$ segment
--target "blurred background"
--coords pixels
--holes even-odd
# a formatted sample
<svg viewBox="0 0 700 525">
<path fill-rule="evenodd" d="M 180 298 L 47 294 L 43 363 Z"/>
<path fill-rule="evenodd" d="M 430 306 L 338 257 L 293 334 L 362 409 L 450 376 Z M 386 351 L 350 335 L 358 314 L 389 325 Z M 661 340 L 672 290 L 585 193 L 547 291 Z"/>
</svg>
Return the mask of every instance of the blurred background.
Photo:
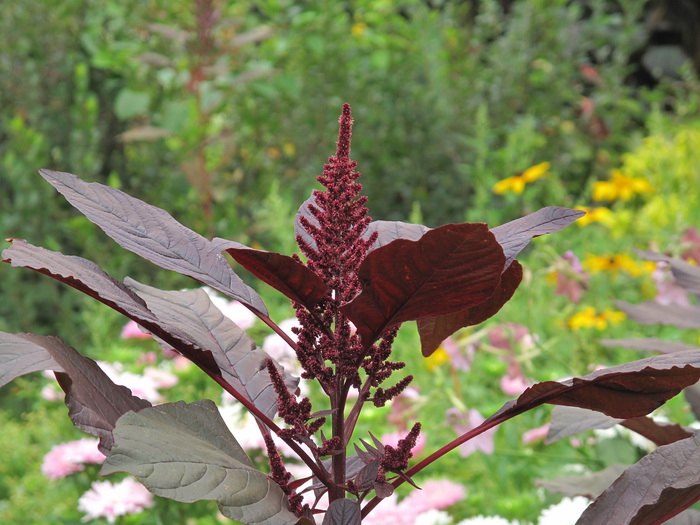
<svg viewBox="0 0 700 525">
<path fill-rule="evenodd" d="M 352 1 L 292 0 L 223 1 L 213 0 L 3 0 L 0 27 L 0 229 L 4 238 L 15 237 L 52 249 L 92 259 L 118 279 L 128 274 L 163 289 L 193 286 L 190 280 L 162 271 L 120 249 L 64 201 L 36 172 L 41 168 L 56 169 L 110 185 L 167 210 L 179 221 L 207 237 L 220 236 L 281 253 L 295 252 L 291 218 L 313 188 L 328 156 L 334 154 L 341 103 L 350 102 L 355 120 L 352 156 L 358 163 L 372 218 L 420 222 L 432 227 L 449 222 L 486 222 L 495 226 L 547 205 L 597 207 L 612 213 L 592 230 L 569 228 L 538 263 L 543 268 L 568 247 L 609 252 L 654 245 L 673 253 L 687 229 L 698 224 L 700 171 L 700 5 L 692 0 L 358 0 Z M 41 275 L 0 265 L 0 331 L 69 335 L 71 344 L 95 353 L 122 323 L 76 292 Z M 602 298 L 619 294 L 606 283 Z M 13 410 L 26 409 L 32 402 L 19 400 Z M 577 357 L 582 364 L 594 360 L 585 352 Z M 533 321 L 541 334 L 550 329 Z M 598 362 L 609 355 L 596 349 Z M 506 183 L 521 179 L 525 187 Z"/>
</svg>

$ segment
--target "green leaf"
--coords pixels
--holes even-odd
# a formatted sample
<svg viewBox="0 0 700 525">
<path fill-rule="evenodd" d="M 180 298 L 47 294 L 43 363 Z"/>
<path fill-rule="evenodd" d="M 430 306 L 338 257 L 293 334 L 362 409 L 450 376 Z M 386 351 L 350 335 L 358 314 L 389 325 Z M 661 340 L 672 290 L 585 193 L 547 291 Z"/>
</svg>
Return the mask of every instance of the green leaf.
<svg viewBox="0 0 700 525">
<path fill-rule="evenodd" d="M 150 96 L 148 93 L 130 90 L 125 88 L 118 93 L 116 98 L 114 110 L 118 118 L 122 120 L 126 120 L 138 115 L 146 113 L 150 103 Z"/>
<path fill-rule="evenodd" d="M 133 475 L 154 494 L 183 502 L 213 500 L 218 503 L 220 511 L 227 517 L 252 525 L 295 525 L 299 519 L 288 509 L 287 498 L 280 487 L 265 474 L 255 469 L 245 452 L 228 430 L 214 403 L 208 399 L 188 404 L 180 401 L 125 414 L 119 419 L 113 432 L 115 443 L 101 471 L 102 476 L 118 472 L 126 472 Z"/>
</svg>

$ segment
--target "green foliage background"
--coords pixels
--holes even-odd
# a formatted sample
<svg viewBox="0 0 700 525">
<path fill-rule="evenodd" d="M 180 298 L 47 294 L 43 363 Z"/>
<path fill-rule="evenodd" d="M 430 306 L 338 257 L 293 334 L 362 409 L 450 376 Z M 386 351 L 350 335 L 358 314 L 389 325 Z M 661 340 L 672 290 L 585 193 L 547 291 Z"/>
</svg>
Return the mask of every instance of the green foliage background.
<svg viewBox="0 0 700 525">
<path fill-rule="evenodd" d="M 576 309 L 546 285 L 546 269 L 556 255 L 573 248 L 580 255 L 625 252 L 654 243 L 673 252 L 684 228 L 697 225 L 700 136 L 700 84 L 690 67 L 647 88 L 634 84 L 635 55 L 645 44 L 644 2 L 543 0 L 442 2 L 369 0 L 335 2 L 279 0 L 224 2 L 197 0 L 66 0 L 4 1 L 0 29 L 5 45 L 0 51 L 0 233 L 92 259 L 117 278 L 128 274 L 164 289 L 191 286 L 188 280 L 159 270 L 116 247 L 41 181 L 35 170 L 44 167 L 77 173 L 82 178 L 106 183 L 169 211 L 175 218 L 204 235 L 226 237 L 284 253 L 294 252 L 291 220 L 334 148 L 341 103 L 350 102 L 355 119 L 353 150 L 374 219 L 411 220 L 433 226 L 448 222 L 480 221 L 496 225 L 547 205 L 590 205 L 591 186 L 615 168 L 650 181 L 658 191 L 653 197 L 612 206 L 619 219 L 610 231 L 597 224 L 536 243 L 523 289 L 497 319 L 520 322 L 542 337 L 541 349 L 529 369 L 539 381 L 584 372 L 590 363 L 613 364 L 636 356 L 600 348 L 590 336 L 561 331 L 561 322 Z M 66 417 L 52 419 L 30 394 L 36 383 L 31 378 L 2 390 L 0 449 L 14 451 L 0 460 L 0 521 L 11 523 L 37 500 L 44 502 L 57 523 L 75 522 L 76 512 L 67 495 L 46 494 L 37 465 L 49 446 L 68 434 Z M 109 356 L 122 321 L 52 280 L 0 264 L 0 330 L 71 335 L 69 343 L 93 356 Z M 538 413 L 498 435 L 499 456 L 470 457 L 470 499 L 461 510 L 465 516 L 481 511 L 531 520 L 545 503 L 533 486 L 534 477 L 550 475 L 560 463 L 581 462 L 602 467 L 595 450 L 559 446 L 522 453 L 519 433 L 546 421 L 546 413 Z M 464 381 L 473 382 L 463 401 L 486 412 L 497 410 L 506 398 L 493 390 L 504 370 L 499 358 L 487 355 Z M 587 300 L 602 309 L 619 297 L 633 302 L 647 296 L 650 284 L 643 279 L 595 277 Z M 494 195 L 492 184 L 545 160 L 552 164 L 551 173 L 519 195 Z M 453 403 L 450 377 L 440 369 L 431 372 L 429 399 L 436 404 L 433 435 L 452 439 L 440 418 Z M 424 370 L 409 334 L 400 347 L 411 368 Z M 437 474 L 454 472 L 461 460 L 456 456 L 437 467 Z M 86 477 L 63 489 L 79 495 L 88 484 Z M 691 338 L 652 327 L 643 334 Z M 511 462 L 507 454 L 531 456 L 524 463 Z M 384 420 L 369 413 L 366 430 Z M 209 507 L 189 514 L 205 515 Z"/>
</svg>

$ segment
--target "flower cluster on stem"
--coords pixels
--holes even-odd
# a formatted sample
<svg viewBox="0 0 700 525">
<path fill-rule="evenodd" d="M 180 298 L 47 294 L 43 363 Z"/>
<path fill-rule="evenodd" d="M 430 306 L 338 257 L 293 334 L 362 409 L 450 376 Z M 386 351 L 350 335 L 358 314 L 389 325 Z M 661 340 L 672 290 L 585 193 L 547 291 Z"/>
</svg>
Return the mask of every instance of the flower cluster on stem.
<svg viewBox="0 0 700 525">
<path fill-rule="evenodd" d="M 283 433 L 312 447 L 318 466 L 324 468 L 319 457 L 332 455 L 328 486 L 330 501 L 343 497 L 349 488 L 346 478 L 346 448 L 363 403 L 370 401 L 380 407 L 404 390 L 412 380 L 411 375 L 402 379 L 395 385 L 384 389 L 380 386 L 395 371 L 404 368 L 404 363 L 389 361 L 392 346 L 398 327 L 387 330 L 379 342 L 366 349 L 351 323 L 341 312 L 341 307 L 354 299 L 362 290 L 357 270 L 377 239 L 377 233 L 366 233 L 371 220 L 366 205 L 367 198 L 360 195 L 362 187 L 357 181 L 360 175 L 356 170 L 357 164 L 349 158 L 353 122 L 349 104 L 344 104 L 339 122 L 339 137 L 335 156 L 329 158 L 322 175 L 316 178 L 325 189 L 314 191 L 298 220 L 303 232 L 297 236 L 297 244 L 308 268 L 321 277 L 328 287 L 327 295 L 311 309 L 301 304 L 294 304 L 299 325 L 294 331 L 297 336 L 296 353 L 303 370 L 302 377 L 317 380 L 330 401 L 333 434 L 318 447 L 308 438 L 324 424 L 324 418 L 317 418 L 310 425 L 311 405 L 306 398 L 300 401 L 286 390 L 278 372 L 270 362 L 268 368 L 278 396 L 279 412 L 288 426 Z M 386 459 L 390 471 L 397 472 L 407 461 L 420 429 L 418 424 L 396 450 L 392 449 Z M 361 392 L 347 417 L 345 409 L 349 391 L 353 387 Z M 301 256 L 295 255 L 297 261 L 302 262 Z"/>
</svg>

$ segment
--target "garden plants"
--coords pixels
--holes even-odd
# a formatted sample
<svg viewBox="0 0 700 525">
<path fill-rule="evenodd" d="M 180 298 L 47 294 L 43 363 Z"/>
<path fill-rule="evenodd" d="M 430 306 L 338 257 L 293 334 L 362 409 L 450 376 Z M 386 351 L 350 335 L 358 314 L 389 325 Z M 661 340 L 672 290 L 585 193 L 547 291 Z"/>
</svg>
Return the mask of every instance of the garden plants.
<svg viewBox="0 0 700 525">
<path fill-rule="evenodd" d="M 253 414 L 266 444 L 269 471 L 258 470 L 209 400 L 154 405 L 112 382 L 96 363 L 54 336 L 0 333 L 0 385 L 34 370 L 52 370 L 65 394 L 70 418 L 76 426 L 98 437 L 100 450 L 107 457 L 100 473 L 128 472 L 156 495 L 184 502 L 215 500 L 223 516 L 249 524 L 303 524 L 318 519 L 327 525 L 356 525 L 398 487 L 448 452 L 517 415 L 546 403 L 593 410 L 621 420 L 645 416 L 700 378 L 700 350 L 667 354 L 599 370 L 581 378 L 537 383 L 477 426 L 408 467 L 422 428 L 418 422 L 393 447 L 371 435 L 354 435 L 364 405 L 384 406 L 406 389 L 413 379 L 403 362 L 392 361 L 392 344 L 402 323 L 417 321 L 422 356 L 428 357 L 456 330 L 480 323 L 495 314 L 514 294 L 523 276 L 517 257 L 533 237 L 560 231 L 584 212 L 552 206 L 494 228 L 481 223 L 449 224 L 435 228 L 394 221 L 371 221 L 350 153 L 352 118 L 349 104 L 342 107 L 337 148 L 318 180 L 324 190 L 314 190 L 295 216 L 294 231 L 300 253 L 290 256 L 256 249 L 225 238 L 207 239 L 182 225 L 166 212 L 108 186 L 85 182 L 69 173 L 41 169 L 42 177 L 118 244 L 161 267 L 188 276 L 243 304 L 293 348 L 306 380 L 315 381 L 328 403 L 316 407 L 298 392 L 298 380 L 261 349 L 241 328 L 221 314 L 203 290 L 165 291 L 131 279 L 115 280 L 89 260 L 48 250 L 15 238 L 1 256 L 4 262 L 41 272 L 82 291 L 139 324 L 166 348 L 186 357 Z M 688 476 L 679 481 L 672 466 L 642 468 L 655 495 L 653 500 L 627 489 L 634 479 L 619 481 L 623 488 L 594 503 L 584 515 L 585 523 L 599 523 L 614 508 L 617 523 L 660 523 L 700 499 L 700 471 L 687 463 Z M 298 323 L 292 339 L 271 317 L 260 295 L 236 274 L 225 255 L 292 301 Z M 312 472 L 308 478 L 292 479 L 277 449 L 281 439 Z M 683 449 L 691 459 L 700 440 L 694 435 Z M 303 491 L 314 491 L 316 504 L 302 502 Z M 317 502 L 327 493 L 328 507 Z"/>
</svg>

